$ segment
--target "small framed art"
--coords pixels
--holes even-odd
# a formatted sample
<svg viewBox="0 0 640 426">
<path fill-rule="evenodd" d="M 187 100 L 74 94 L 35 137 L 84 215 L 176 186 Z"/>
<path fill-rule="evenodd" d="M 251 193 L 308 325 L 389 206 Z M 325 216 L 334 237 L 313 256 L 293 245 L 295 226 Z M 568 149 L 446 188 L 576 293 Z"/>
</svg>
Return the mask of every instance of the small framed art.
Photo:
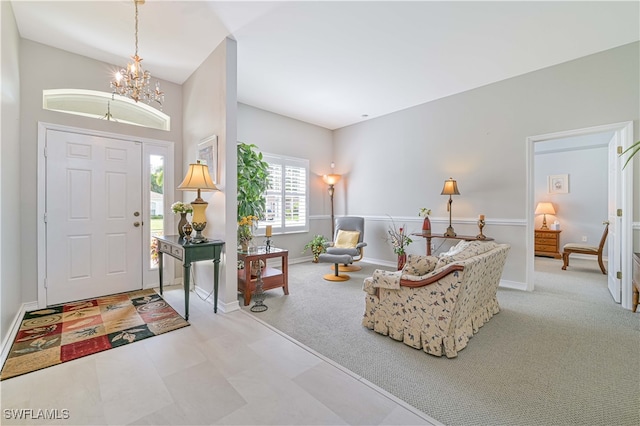
<svg viewBox="0 0 640 426">
<path fill-rule="evenodd" d="M 548 175 L 548 193 L 552 194 L 567 193 L 569 192 L 568 181 L 568 174 L 563 174 L 559 175 Z"/>
<path fill-rule="evenodd" d="M 201 164 L 206 164 L 209 170 L 212 181 L 216 184 L 218 183 L 217 175 L 218 163 L 217 135 L 213 135 L 209 137 L 202 140 L 198 145 L 197 160 L 200 160 Z"/>
</svg>

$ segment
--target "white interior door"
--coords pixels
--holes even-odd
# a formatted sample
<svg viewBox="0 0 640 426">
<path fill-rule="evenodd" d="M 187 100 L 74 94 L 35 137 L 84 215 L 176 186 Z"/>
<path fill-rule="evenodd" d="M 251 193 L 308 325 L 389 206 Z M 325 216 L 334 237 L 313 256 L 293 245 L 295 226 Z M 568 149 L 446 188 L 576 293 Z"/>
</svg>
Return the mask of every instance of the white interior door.
<svg viewBox="0 0 640 426">
<path fill-rule="evenodd" d="M 618 277 L 618 273 L 621 271 L 622 247 L 621 243 L 622 239 L 619 234 L 622 222 L 622 218 L 618 216 L 617 212 L 622 203 L 622 191 L 620 182 L 621 178 L 621 166 L 617 148 L 620 144 L 617 132 L 609 143 L 608 154 L 609 159 L 608 196 L 608 221 L 609 221 L 607 270 L 608 280 L 608 288 L 613 298 L 616 303 L 621 303 L 622 290 L 621 281 Z"/>
<path fill-rule="evenodd" d="M 118 293 L 142 288 L 142 226 L 141 143 L 104 137 L 47 129 L 46 141 L 46 299 L 48 305 Z"/>
</svg>

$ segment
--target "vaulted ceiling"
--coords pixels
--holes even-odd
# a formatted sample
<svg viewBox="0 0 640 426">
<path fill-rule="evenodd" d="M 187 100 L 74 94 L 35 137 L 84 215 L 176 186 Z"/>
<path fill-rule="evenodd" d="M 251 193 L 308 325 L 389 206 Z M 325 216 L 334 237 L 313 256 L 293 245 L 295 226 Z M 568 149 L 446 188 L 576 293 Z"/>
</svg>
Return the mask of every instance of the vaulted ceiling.
<svg viewBox="0 0 640 426">
<path fill-rule="evenodd" d="M 338 128 L 636 41 L 640 40 L 640 10 L 638 1 L 499 2 L 421 1 L 331 1 L 237 2 L 147 0 L 139 9 L 139 52 L 151 76 L 182 84 L 226 36 L 238 42 L 238 97 L 241 102 L 331 129 Z M 124 65 L 134 50 L 134 1 L 17 1 L 12 3 L 21 37 L 116 65 Z"/>
</svg>

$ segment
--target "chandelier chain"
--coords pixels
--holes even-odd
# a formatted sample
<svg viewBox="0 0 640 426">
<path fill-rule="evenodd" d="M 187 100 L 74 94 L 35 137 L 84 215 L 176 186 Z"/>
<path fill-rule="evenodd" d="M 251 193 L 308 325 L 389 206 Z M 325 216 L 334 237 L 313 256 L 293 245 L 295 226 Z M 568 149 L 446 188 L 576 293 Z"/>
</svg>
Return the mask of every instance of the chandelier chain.
<svg viewBox="0 0 640 426">
<path fill-rule="evenodd" d="M 138 56 L 138 1 L 134 0 L 135 10 L 135 34 L 134 32 L 135 40 L 135 56 Z"/>
</svg>

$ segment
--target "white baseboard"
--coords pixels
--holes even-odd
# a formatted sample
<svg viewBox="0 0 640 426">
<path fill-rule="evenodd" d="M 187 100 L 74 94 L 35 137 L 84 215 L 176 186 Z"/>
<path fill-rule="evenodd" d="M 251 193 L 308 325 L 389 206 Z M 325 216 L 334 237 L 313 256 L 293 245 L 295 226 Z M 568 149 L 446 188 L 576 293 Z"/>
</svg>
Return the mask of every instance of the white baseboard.
<svg viewBox="0 0 640 426">
<path fill-rule="evenodd" d="M 0 366 L 3 366 L 9 354 L 10 349 L 13 342 L 18 332 L 23 318 L 26 312 L 33 311 L 38 309 L 38 301 L 23 303 L 20 308 L 13 320 L 11 326 L 10 331 L 2 342 L 2 348 L 0 356 Z"/>
<path fill-rule="evenodd" d="M 206 291 L 198 286 L 194 286 L 194 292 L 203 300 L 207 303 L 211 305 L 211 309 L 214 309 L 213 291 Z M 218 299 L 218 312 L 227 313 L 234 311 L 240 310 L 240 306 L 237 300 L 228 303 L 222 302 Z"/>
<path fill-rule="evenodd" d="M 500 280 L 499 287 L 513 289 L 524 291 L 526 291 L 526 283 L 507 280 Z"/>
<path fill-rule="evenodd" d="M 371 264 L 378 265 L 390 268 L 396 268 L 397 266 L 397 262 L 390 261 L 378 259 L 366 258 L 361 260 L 363 261 L 361 262 Z"/>
</svg>

